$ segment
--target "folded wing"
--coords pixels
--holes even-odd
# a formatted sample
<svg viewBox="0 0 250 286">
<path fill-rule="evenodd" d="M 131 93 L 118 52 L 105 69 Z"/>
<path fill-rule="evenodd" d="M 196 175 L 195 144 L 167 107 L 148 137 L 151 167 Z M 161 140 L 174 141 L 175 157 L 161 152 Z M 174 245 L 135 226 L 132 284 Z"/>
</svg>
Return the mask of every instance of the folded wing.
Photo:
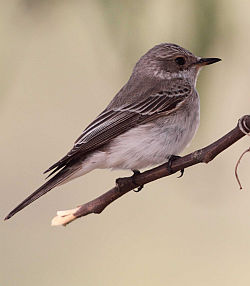
<svg viewBox="0 0 250 286">
<path fill-rule="evenodd" d="M 190 94 L 191 90 L 190 86 L 186 85 L 185 86 L 169 90 L 161 90 L 148 96 L 136 103 L 125 104 L 118 108 L 112 108 L 104 110 L 83 132 L 80 137 L 76 140 L 73 148 L 64 157 L 49 168 L 44 173 L 54 170 L 49 176 L 69 164 L 82 157 L 83 158 L 90 152 L 100 147 L 119 135 L 138 125 L 148 122 L 156 118 L 176 111 Z"/>
</svg>

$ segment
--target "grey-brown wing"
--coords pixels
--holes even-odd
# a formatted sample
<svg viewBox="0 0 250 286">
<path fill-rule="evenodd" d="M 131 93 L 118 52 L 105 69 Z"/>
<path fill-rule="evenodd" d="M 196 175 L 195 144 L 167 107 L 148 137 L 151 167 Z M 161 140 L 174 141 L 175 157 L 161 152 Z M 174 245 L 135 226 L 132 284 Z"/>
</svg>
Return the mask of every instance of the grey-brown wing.
<svg viewBox="0 0 250 286">
<path fill-rule="evenodd" d="M 103 112 L 85 129 L 80 137 L 76 140 L 73 148 L 68 153 L 68 154 L 59 161 L 50 167 L 45 173 L 54 169 L 53 173 L 66 165 L 77 157 L 83 156 L 89 152 L 94 150 L 109 142 L 111 140 L 121 134 L 136 126 L 152 120 L 164 114 L 166 115 L 177 110 L 180 105 L 185 101 L 186 97 L 190 94 L 191 90 L 190 88 L 182 88 L 171 91 L 173 92 L 163 90 L 152 95 L 136 103 L 127 104 L 120 107 L 107 110 Z"/>
</svg>

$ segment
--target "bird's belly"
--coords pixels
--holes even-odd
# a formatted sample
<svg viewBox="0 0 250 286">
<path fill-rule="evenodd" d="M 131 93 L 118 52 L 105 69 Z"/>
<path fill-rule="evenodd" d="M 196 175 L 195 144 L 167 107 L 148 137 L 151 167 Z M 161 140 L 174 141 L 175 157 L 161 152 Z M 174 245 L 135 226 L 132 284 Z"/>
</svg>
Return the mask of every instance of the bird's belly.
<svg viewBox="0 0 250 286">
<path fill-rule="evenodd" d="M 111 168 L 134 169 L 140 169 L 159 164 L 168 160 L 169 156 L 179 154 L 190 142 L 195 133 L 199 123 L 198 116 L 190 118 L 181 118 L 177 116 L 170 119 L 166 119 L 162 118 L 153 123 L 150 123 L 136 127 L 119 136 L 110 143 L 106 156 L 106 167 Z"/>
</svg>

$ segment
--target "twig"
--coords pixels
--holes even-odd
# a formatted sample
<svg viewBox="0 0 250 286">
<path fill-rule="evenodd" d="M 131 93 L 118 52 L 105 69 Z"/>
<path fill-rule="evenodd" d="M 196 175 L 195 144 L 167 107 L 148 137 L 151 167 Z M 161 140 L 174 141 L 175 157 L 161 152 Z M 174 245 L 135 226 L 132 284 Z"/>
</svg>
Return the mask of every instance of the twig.
<svg viewBox="0 0 250 286">
<path fill-rule="evenodd" d="M 63 225 L 65 226 L 69 223 L 78 218 L 92 213 L 99 214 L 111 203 L 133 189 L 163 177 L 168 176 L 190 166 L 200 163 L 207 163 L 214 159 L 219 154 L 244 136 L 250 132 L 250 115 L 244 115 L 239 121 L 236 127 L 218 140 L 204 148 L 177 159 L 172 162 L 171 167 L 172 172 L 163 164 L 157 167 L 139 174 L 137 174 L 132 177 L 127 177 L 116 179 L 116 186 L 97 198 L 72 210 L 63 211 L 57 212 L 57 216 L 52 221 L 52 225 Z"/>
<path fill-rule="evenodd" d="M 240 188 L 241 191 L 243 189 L 238 175 L 238 167 L 241 160 L 244 155 L 248 152 L 250 152 L 250 147 L 242 153 L 237 162 L 235 168 L 235 176 Z"/>
</svg>

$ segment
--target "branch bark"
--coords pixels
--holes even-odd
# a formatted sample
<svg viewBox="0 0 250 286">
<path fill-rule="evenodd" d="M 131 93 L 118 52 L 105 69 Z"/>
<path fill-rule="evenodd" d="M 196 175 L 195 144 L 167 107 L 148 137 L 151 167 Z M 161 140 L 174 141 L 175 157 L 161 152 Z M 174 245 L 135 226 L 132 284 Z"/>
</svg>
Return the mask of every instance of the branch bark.
<svg viewBox="0 0 250 286">
<path fill-rule="evenodd" d="M 176 159 L 172 162 L 171 169 L 172 173 L 167 167 L 166 163 L 142 173 L 129 177 L 120 178 L 116 180 L 116 186 L 95 199 L 80 206 L 72 210 L 60 211 L 57 212 L 57 216 L 53 218 L 52 225 L 66 225 L 76 219 L 92 213 L 99 214 L 110 204 L 128 192 L 140 186 L 156 180 L 173 174 L 185 168 L 201 163 L 207 163 L 214 159 L 219 154 L 243 137 L 250 134 L 250 115 L 245 115 L 239 119 L 237 126 L 225 135 L 213 143 L 203 148 L 193 152 L 185 156 Z"/>
</svg>

